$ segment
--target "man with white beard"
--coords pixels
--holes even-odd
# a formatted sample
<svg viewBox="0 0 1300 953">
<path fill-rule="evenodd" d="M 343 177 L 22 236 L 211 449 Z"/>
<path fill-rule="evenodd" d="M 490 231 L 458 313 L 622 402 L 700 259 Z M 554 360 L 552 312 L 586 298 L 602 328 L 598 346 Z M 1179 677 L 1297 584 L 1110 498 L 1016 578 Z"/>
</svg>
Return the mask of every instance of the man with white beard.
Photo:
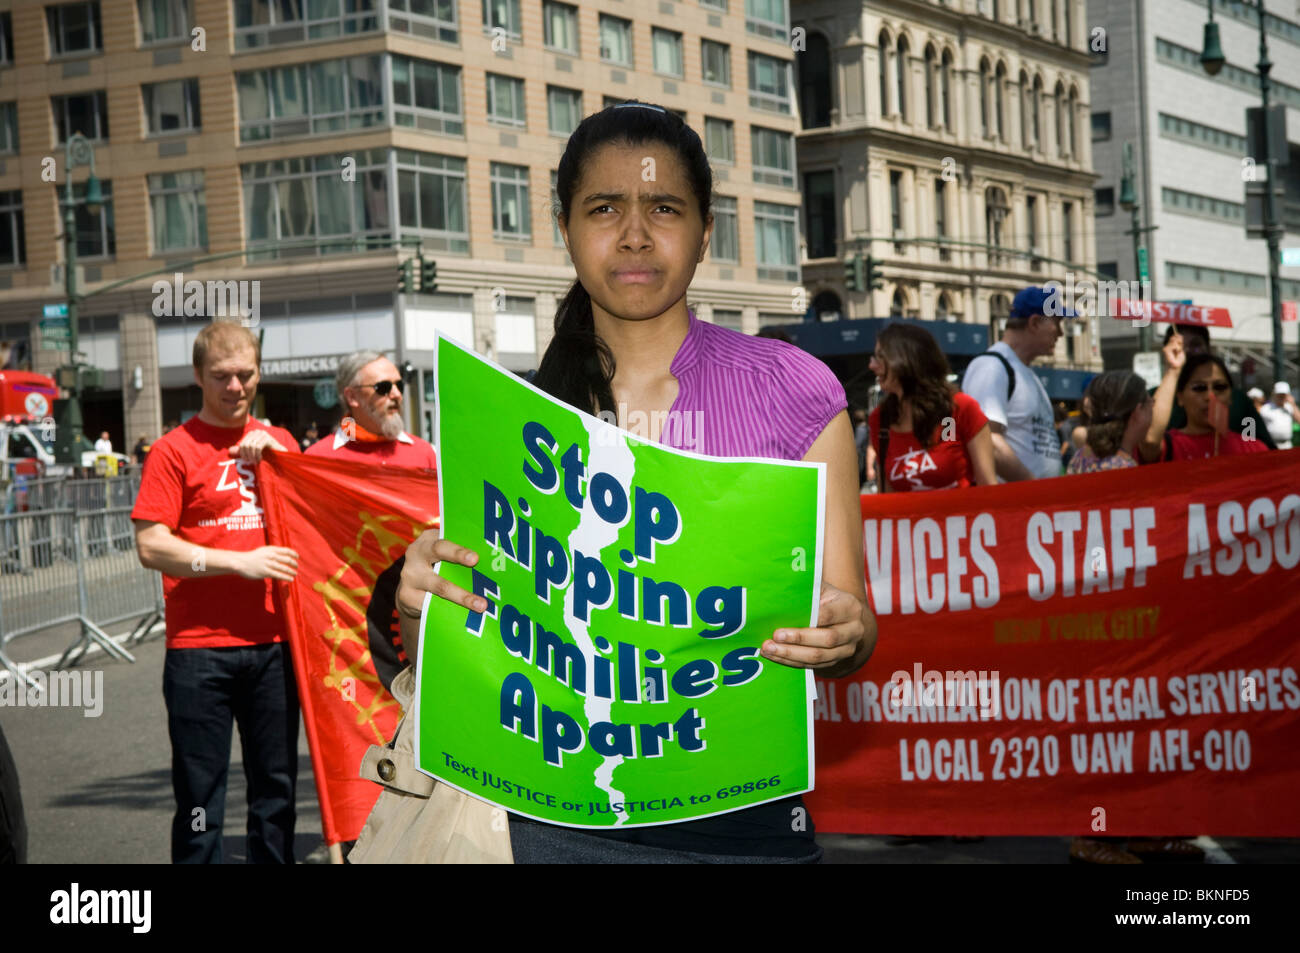
<svg viewBox="0 0 1300 953">
<path fill-rule="evenodd" d="M 376 351 L 359 351 L 339 362 L 336 382 L 344 417 L 335 433 L 322 439 L 307 450 L 306 454 L 385 465 L 436 469 L 435 449 L 427 442 L 404 431 L 403 382 L 395 364 Z"/>
</svg>

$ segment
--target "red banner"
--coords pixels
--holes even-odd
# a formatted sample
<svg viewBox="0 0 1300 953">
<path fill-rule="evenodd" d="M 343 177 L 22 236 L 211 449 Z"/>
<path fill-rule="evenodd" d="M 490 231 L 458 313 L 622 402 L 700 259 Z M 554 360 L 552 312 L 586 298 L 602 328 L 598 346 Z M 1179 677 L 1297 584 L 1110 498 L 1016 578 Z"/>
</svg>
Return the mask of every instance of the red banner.
<svg viewBox="0 0 1300 953">
<path fill-rule="evenodd" d="M 1111 300 L 1111 316 L 1123 320 L 1134 320 L 1145 315 L 1153 323 L 1169 323 L 1228 328 L 1233 327 L 1229 310 L 1224 308 L 1183 304 L 1171 302 L 1156 302 L 1125 299 Z"/>
<path fill-rule="evenodd" d="M 808 799 L 820 830 L 855 833 L 1031 835 L 1154 835 L 1300 836 L 1300 757 L 1300 454 L 1300 449 L 962 490 L 862 496 L 868 595 L 880 626 L 877 649 L 866 667 L 848 679 L 817 682 L 817 789 Z"/>
<path fill-rule="evenodd" d="M 328 844 L 356 840 L 381 790 L 358 774 L 367 747 L 390 739 L 402 712 L 386 687 L 406 662 L 393 612 L 396 585 L 406 546 L 427 527 L 437 525 L 438 491 L 436 471 L 374 466 L 302 455 L 267 453 L 259 470 L 270 543 L 293 548 L 300 558 L 295 582 L 280 587 L 294 658 L 295 673 L 322 814 L 324 837 Z"/>
</svg>

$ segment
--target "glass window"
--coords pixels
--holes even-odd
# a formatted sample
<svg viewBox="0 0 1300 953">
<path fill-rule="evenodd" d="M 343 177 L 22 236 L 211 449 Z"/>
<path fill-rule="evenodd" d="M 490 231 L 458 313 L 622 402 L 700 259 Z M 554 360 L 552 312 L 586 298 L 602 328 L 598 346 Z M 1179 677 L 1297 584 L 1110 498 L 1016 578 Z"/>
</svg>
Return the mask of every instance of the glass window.
<svg viewBox="0 0 1300 953">
<path fill-rule="evenodd" d="M 837 231 L 834 180 L 834 173 L 828 170 L 805 174 L 804 185 L 808 254 L 808 258 L 823 258 L 834 257 Z"/>
<path fill-rule="evenodd" d="M 203 249 L 207 247 L 207 232 L 204 175 L 202 171 L 154 174 L 147 176 L 150 202 L 154 253 L 186 249 Z"/>
<path fill-rule="evenodd" d="M 702 79 L 706 83 L 728 87 L 731 87 L 730 58 L 730 49 L 728 45 L 705 39 L 701 43 L 702 71 Z"/>
<path fill-rule="evenodd" d="M 47 7 L 46 12 L 51 56 L 103 50 L 100 24 L 99 2 L 89 2 Z"/>
<path fill-rule="evenodd" d="M 682 34 L 658 28 L 652 28 L 653 66 L 656 72 L 679 77 L 683 76 Z"/>
<path fill-rule="evenodd" d="M 383 111 L 380 55 L 376 54 L 343 60 L 329 60 L 272 69 L 236 74 L 240 111 L 241 140 L 246 141 L 293 136 L 377 125 L 383 120 Z"/>
<path fill-rule="evenodd" d="M 1108 110 L 1104 112 L 1092 112 L 1091 119 L 1092 141 L 1103 141 L 1111 139 L 1112 131 L 1111 114 Z"/>
<path fill-rule="evenodd" d="M 73 133 L 79 133 L 91 140 L 107 140 L 109 133 L 105 91 L 95 91 L 64 96 L 54 97 L 52 101 L 59 144 L 64 144 Z"/>
<path fill-rule="evenodd" d="M 519 0 L 482 0 L 484 31 L 491 32 L 496 29 L 503 29 L 506 34 L 514 38 L 521 38 L 521 27 L 520 4 Z"/>
<path fill-rule="evenodd" d="M 104 179 L 101 183 L 103 202 L 98 215 L 91 215 L 85 204 L 79 204 L 75 210 L 77 255 L 82 258 L 103 258 L 115 255 L 115 233 L 112 198 L 112 182 Z M 73 198 L 80 203 L 85 197 L 86 183 L 73 184 Z"/>
<path fill-rule="evenodd" d="M 785 132 L 757 127 L 751 127 L 751 135 L 753 179 L 757 183 L 794 187 L 793 135 Z"/>
<path fill-rule="evenodd" d="M 14 101 L 7 103 L 0 103 L 0 153 L 18 153 L 19 147 L 17 117 L 17 105 Z"/>
<path fill-rule="evenodd" d="M 25 264 L 25 237 L 21 189 L 0 193 L 0 266 L 12 266 Z"/>
<path fill-rule="evenodd" d="M 1 11 L 0 16 L 0 66 L 12 65 L 13 61 L 12 26 L 12 20 L 10 11 Z"/>
<path fill-rule="evenodd" d="M 798 280 L 796 243 L 797 207 L 755 201 L 754 206 L 756 264 L 759 278 L 769 280 Z"/>
<path fill-rule="evenodd" d="M 1062 207 L 1063 258 L 1068 263 L 1074 261 L 1074 239 L 1073 230 L 1074 224 L 1073 203 L 1065 202 Z"/>
<path fill-rule="evenodd" d="M 513 77 L 488 73 L 487 78 L 487 112 L 489 121 L 523 128 L 526 124 L 526 117 L 524 95 L 524 80 Z"/>
<path fill-rule="evenodd" d="M 712 207 L 714 218 L 714 225 L 710 245 L 712 259 L 722 262 L 738 263 L 738 238 L 737 201 L 735 197 L 715 196 Z"/>
<path fill-rule="evenodd" d="M 580 91 L 558 87 L 547 86 L 549 132 L 567 136 L 575 130 L 582 118 L 581 95 Z"/>
<path fill-rule="evenodd" d="M 500 163 L 491 163 L 491 181 L 493 205 L 493 219 L 494 238 L 527 241 L 531 239 L 531 227 L 529 201 L 528 168 Z"/>
<path fill-rule="evenodd" d="M 466 161 L 460 158 L 401 150 L 397 150 L 399 212 L 403 237 L 417 237 L 428 246 L 455 253 L 468 254 L 469 244 L 466 186 Z"/>
<path fill-rule="evenodd" d="M 568 4 L 546 0 L 543 4 L 544 42 L 546 46 L 575 55 L 579 54 L 578 23 L 578 9 Z"/>
<path fill-rule="evenodd" d="M 141 31 L 141 42 L 145 44 L 168 40 L 189 39 L 191 30 L 190 7 L 190 0 L 136 0 Z"/>
<path fill-rule="evenodd" d="M 632 50 L 632 22 L 600 13 L 599 19 L 600 41 L 601 47 L 600 54 L 601 60 L 608 63 L 630 67 L 634 65 Z"/>
<path fill-rule="evenodd" d="M 791 113 L 790 90 L 790 64 L 785 61 L 749 51 L 748 56 L 750 103 L 751 107 L 787 114 Z"/>
<path fill-rule="evenodd" d="M 455 0 L 388 0 L 388 20 L 389 30 L 450 44 L 458 44 L 459 34 Z"/>
<path fill-rule="evenodd" d="M 731 164 L 735 162 L 734 146 L 734 125 L 732 121 L 713 117 L 705 117 L 705 145 L 706 153 L 711 161 Z"/>
<path fill-rule="evenodd" d="M 457 136 L 463 135 L 464 127 L 461 100 L 461 73 L 459 67 L 425 60 L 416 60 L 394 55 L 392 59 L 393 83 L 393 95 L 396 124 Z"/>
<path fill-rule="evenodd" d="M 1095 211 L 1096 216 L 1105 216 L 1113 214 L 1115 210 L 1115 196 L 1113 187 L 1106 187 L 1094 189 Z"/>
<path fill-rule="evenodd" d="M 379 30 L 378 0 L 234 0 L 235 46 L 237 50 L 252 49 L 271 45 L 332 38 Z"/>
<path fill-rule="evenodd" d="M 178 131 L 191 131 L 201 128 L 199 101 L 199 86 L 197 78 L 164 83 L 145 85 L 142 89 L 148 134 L 155 134 Z"/>
<path fill-rule="evenodd" d="M 746 30 L 751 33 L 774 39 L 786 39 L 788 35 L 785 12 L 785 0 L 745 0 Z"/>
</svg>

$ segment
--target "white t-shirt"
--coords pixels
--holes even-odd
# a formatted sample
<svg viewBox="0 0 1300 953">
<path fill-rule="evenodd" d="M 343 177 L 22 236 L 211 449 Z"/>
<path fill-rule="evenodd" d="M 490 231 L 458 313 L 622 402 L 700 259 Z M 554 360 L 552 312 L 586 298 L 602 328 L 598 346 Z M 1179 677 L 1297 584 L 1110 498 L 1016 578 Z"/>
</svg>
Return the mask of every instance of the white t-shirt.
<svg viewBox="0 0 1300 953">
<path fill-rule="evenodd" d="M 1262 405 L 1258 411 L 1266 426 L 1272 439 L 1279 449 L 1289 449 L 1291 445 L 1293 432 L 1293 418 L 1289 409 L 1283 406 L 1279 406 L 1270 400 Z"/>
<path fill-rule="evenodd" d="M 108 454 L 112 453 L 112 447 L 111 440 L 101 438 L 95 441 L 94 448 L 96 453 L 103 454 Z"/>
<path fill-rule="evenodd" d="M 1011 400 L 1007 400 L 1008 380 L 1005 367 L 995 357 L 978 357 L 970 362 L 963 379 L 962 390 L 977 401 L 986 418 L 1007 428 L 1004 437 L 1023 465 L 1037 478 L 1059 476 L 1061 471 L 1060 441 L 1055 428 L 1051 401 L 1041 381 L 1018 357 L 1007 344 L 999 342 L 990 349 L 1006 358 L 1016 375 L 1016 385 Z"/>
</svg>

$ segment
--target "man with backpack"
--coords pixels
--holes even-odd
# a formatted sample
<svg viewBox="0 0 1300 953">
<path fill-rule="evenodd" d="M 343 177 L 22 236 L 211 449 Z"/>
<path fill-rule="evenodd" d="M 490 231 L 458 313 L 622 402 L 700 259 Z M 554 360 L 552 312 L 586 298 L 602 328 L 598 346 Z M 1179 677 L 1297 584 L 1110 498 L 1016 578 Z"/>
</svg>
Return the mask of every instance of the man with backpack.
<svg viewBox="0 0 1300 953">
<path fill-rule="evenodd" d="M 1036 358 L 1051 355 L 1062 333 L 1063 319 L 1077 316 L 1073 310 L 1053 307 L 1059 314 L 1048 314 L 1044 308 L 1051 295 L 1046 288 L 1029 286 L 1015 296 L 1002 340 L 970 361 L 964 375 L 961 389 L 978 402 L 991 428 L 995 468 L 1000 481 L 1007 482 L 1057 476 L 1061 473 L 1061 451 L 1055 427 L 1053 407 L 1045 388 L 1029 366 Z"/>
</svg>

